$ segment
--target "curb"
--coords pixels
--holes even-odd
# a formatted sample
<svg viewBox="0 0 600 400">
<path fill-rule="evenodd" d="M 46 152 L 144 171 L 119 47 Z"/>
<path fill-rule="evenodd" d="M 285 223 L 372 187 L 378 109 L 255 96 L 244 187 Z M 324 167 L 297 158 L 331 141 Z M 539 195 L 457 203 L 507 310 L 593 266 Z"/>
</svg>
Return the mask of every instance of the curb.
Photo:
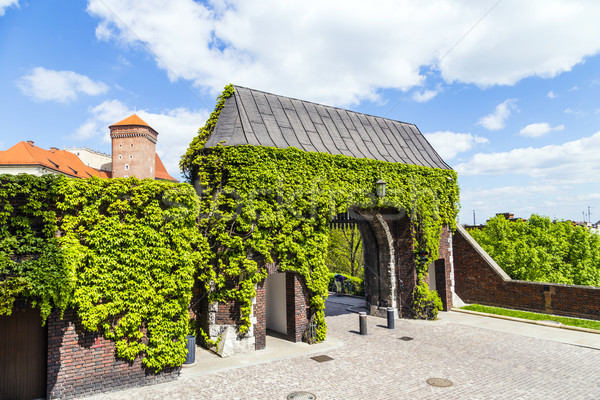
<svg viewBox="0 0 600 400">
<path fill-rule="evenodd" d="M 595 334 L 600 334 L 600 330 L 565 325 L 559 322 L 549 322 L 537 320 L 530 320 L 519 318 L 495 314 L 460 309 L 456 308 L 455 310 L 454 308 L 450 311 L 474 315 L 494 318 L 507 320 L 517 322 L 533 324 L 548 327 L 557 328 L 576 331 Z"/>
</svg>

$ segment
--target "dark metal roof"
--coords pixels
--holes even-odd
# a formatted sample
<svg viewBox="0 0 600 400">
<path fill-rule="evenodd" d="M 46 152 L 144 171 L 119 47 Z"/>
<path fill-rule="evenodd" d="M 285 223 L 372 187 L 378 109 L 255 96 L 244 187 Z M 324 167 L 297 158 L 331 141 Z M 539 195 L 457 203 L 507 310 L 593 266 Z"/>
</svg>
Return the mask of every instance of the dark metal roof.
<svg viewBox="0 0 600 400">
<path fill-rule="evenodd" d="M 218 120 L 213 133 L 206 143 L 206 147 L 212 147 L 220 143 L 227 146 L 244 145 L 252 145 L 282 148 L 294 147 L 305 151 L 344 155 L 357 158 L 367 158 L 384 161 L 445 169 L 450 169 L 421 133 L 415 125 L 281 96 L 234 85 L 235 94 L 227 99 Z"/>
</svg>

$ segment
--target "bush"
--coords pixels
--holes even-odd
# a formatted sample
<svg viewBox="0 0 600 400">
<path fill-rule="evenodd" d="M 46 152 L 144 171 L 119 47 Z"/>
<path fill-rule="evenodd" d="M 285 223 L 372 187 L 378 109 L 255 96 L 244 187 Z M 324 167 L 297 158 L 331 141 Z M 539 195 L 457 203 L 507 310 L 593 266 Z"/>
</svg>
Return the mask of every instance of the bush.
<svg viewBox="0 0 600 400">
<path fill-rule="evenodd" d="M 364 278 L 350 276 L 346 276 L 346 278 L 342 287 L 342 293 L 345 294 L 359 296 L 365 296 L 364 287 Z M 338 273 L 329 273 L 329 292 L 337 292 L 336 286 L 335 275 Z"/>
</svg>

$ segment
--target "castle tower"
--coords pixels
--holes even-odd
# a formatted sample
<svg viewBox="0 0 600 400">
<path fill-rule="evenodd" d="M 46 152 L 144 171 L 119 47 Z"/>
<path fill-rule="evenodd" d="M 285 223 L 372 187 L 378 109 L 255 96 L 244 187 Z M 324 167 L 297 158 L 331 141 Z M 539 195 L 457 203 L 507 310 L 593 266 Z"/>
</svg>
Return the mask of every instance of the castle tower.
<svg viewBox="0 0 600 400">
<path fill-rule="evenodd" d="M 155 167 L 155 151 L 158 133 L 144 121 L 135 114 L 110 126 L 110 135 L 112 143 L 112 178 L 134 176 L 140 179 L 148 178 L 155 179 L 156 170 Z"/>
</svg>

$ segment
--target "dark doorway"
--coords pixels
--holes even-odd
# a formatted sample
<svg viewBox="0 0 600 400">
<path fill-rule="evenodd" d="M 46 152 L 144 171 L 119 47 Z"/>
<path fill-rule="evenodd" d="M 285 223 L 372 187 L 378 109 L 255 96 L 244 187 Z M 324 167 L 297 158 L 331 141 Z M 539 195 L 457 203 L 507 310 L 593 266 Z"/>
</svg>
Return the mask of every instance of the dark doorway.
<svg viewBox="0 0 600 400">
<path fill-rule="evenodd" d="M 16 310 L 9 316 L 0 316 L 0 399 L 9 399 L 14 400 L 21 399 L 32 400 L 46 397 L 47 336 L 47 328 L 42 326 L 39 311 L 34 309 L 28 309 L 22 311 Z"/>
</svg>

